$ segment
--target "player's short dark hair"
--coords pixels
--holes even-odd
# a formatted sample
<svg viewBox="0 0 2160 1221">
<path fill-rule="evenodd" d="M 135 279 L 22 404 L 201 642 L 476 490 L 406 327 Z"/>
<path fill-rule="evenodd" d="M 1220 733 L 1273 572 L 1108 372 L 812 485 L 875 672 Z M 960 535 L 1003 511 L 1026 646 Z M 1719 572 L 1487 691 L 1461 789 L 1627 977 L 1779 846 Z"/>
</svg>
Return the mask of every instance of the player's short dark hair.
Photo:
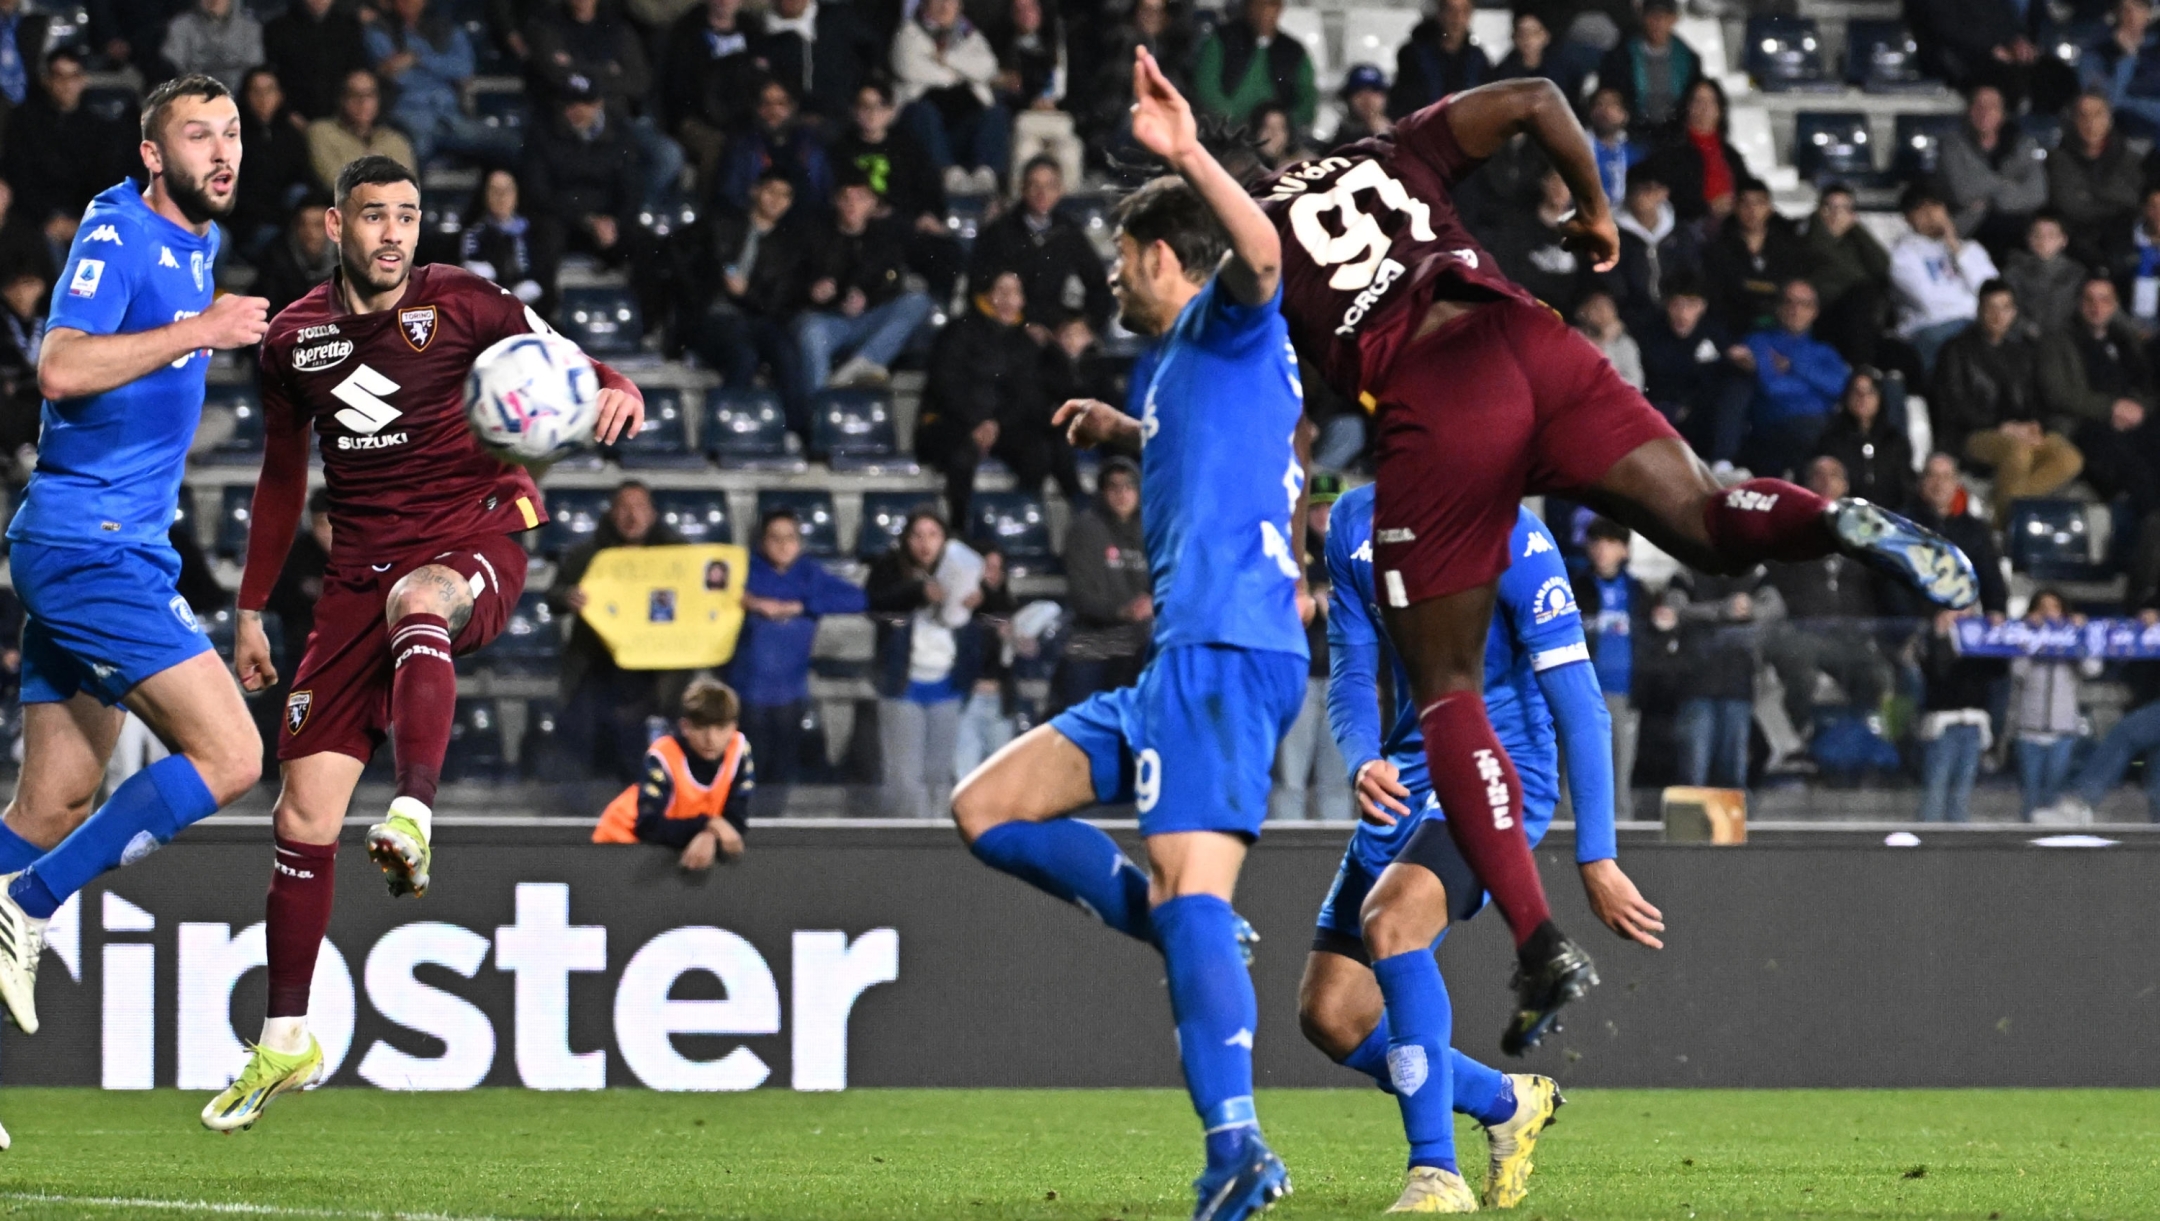
<svg viewBox="0 0 2160 1221">
<path fill-rule="evenodd" d="M 2028 236 L 2033 226 L 2044 222 L 2053 224 L 2067 233 L 2067 224 L 2062 214 L 2057 210 L 2051 207 L 2045 207 L 2032 214 L 2026 230 Z"/>
<path fill-rule="evenodd" d="M 1187 278 L 1201 284 L 1213 275 L 1229 247 L 1229 237 L 1209 207 L 1189 184 L 1177 176 L 1162 176 L 1143 184 L 1119 202 L 1113 214 L 1121 230 L 1143 248 L 1162 241 L 1177 256 Z"/>
<path fill-rule="evenodd" d="M 1102 487 L 1107 480 L 1114 476 L 1122 477 L 1131 481 L 1136 489 L 1139 485 L 1141 476 L 1138 465 L 1128 458 L 1118 455 L 1106 459 L 1099 470 L 1097 481 L 1098 490 Z"/>
<path fill-rule="evenodd" d="M 858 101 L 861 91 L 868 90 L 876 93 L 883 105 L 890 106 L 894 104 L 895 96 L 891 83 L 880 76 L 874 76 L 862 83 L 855 92 Z"/>
<path fill-rule="evenodd" d="M 1999 293 L 2014 294 L 2014 290 L 2004 279 L 1997 277 L 1986 280 L 1979 288 L 1976 295 L 1976 301 L 1983 301 L 1990 296 Z"/>
<path fill-rule="evenodd" d="M 785 170 L 777 166 L 769 166 L 758 174 L 754 180 L 753 189 L 775 181 L 785 183 L 793 190 L 794 182 Z"/>
<path fill-rule="evenodd" d="M 799 530 L 802 524 L 800 512 L 790 506 L 780 506 L 769 510 L 762 514 L 759 520 L 757 535 L 761 540 L 774 524 L 785 521 L 795 524 Z"/>
<path fill-rule="evenodd" d="M 1832 195 L 1842 195 L 1850 199 L 1857 199 L 1856 191 L 1851 185 L 1841 180 L 1834 180 L 1824 185 L 1819 192 L 1819 201 L 1827 198 Z"/>
<path fill-rule="evenodd" d="M 681 698 L 680 713 L 683 720 L 700 727 L 731 726 L 740 722 L 740 702 L 736 692 L 718 679 L 708 676 L 700 676 L 690 681 Z"/>
<path fill-rule="evenodd" d="M 334 197 L 339 207 L 348 200 L 356 189 L 363 186 L 395 184 L 401 182 L 413 183 L 417 191 L 419 183 L 414 171 L 392 158 L 379 154 L 368 154 L 346 164 L 338 173 L 334 187 Z"/>
<path fill-rule="evenodd" d="M 1023 165 L 1020 181 L 1024 184 L 1031 175 L 1039 169 L 1049 169 L 1057 174 L 1062 185 L 1064 178 L 1063 165 L 1056 156 L 1046 153 L 1040 153 L 1030 158 Z"/>
<path fill-rule="evenodd" d="M 208 101 L 231 96 L 229 89 L 216 78 L 200 73 L 191 73 L 169 80 L 158 86 L 145 98 L 141 112 L 141 134 L 144 141 L 160 144 L 171 106 L 179 99 L 193 97 Z"/>
<path fill-rule="evenodd" d="M 1769 185 L 1764 180 L 1749 176 L 1740 179 L 1736 184 L 1734 190 L 1735 197 L 1748 194 L 1760 194 L 1769 198 L 1773 193 Z"/>
<path fill-rule="evenodd" d="M 1707 300 L 1707 287 L 1699 274 L 1683 269 L 1666 275 L 1660 287 L 1661 299 L 1668 300 L 1680 296 L 1690 296 Z"/>
<path fill-rule="evenodd" d="M 1592 519 L 1585 528 L 1585 541 L 1609 541 L 1627 544 L 1632 540 L 1632 533 L 1629 528 L 1614 520 L 1600 516 Z"/>
<path fill-rule="evenodd" d="M 64 44 L 54 48 L 46 53 L 42 62 L 43 71 L 49 76 L 52 68 L 58 61 L 65 60 L 83 67 L 87 62 L 87 52 L 82 48 L 74 44 Z"/>
<path fill-rule="evenodd" d="M 1923 178 L 1910 183 L 1899 196 L 1899 212 L 1909 214 L 1930 204 L 1946 205 L 1944 194 L 1933 182 Z"/>
<path fill-rule="evenodd" d="M 1630 192 L 1649 187 L 1669 187 L 1664 171 L 1649 161 L 1642 161 L 1629 168 L 1626 176 L 1625 189 Z"/>
</svg>

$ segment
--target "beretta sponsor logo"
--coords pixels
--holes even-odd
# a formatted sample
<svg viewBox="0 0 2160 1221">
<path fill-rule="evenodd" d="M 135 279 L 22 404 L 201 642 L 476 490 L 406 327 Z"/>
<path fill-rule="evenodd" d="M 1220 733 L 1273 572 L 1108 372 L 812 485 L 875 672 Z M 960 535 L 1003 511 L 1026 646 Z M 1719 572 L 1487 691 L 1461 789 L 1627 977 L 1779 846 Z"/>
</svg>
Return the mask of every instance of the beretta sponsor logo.
<svg viewBox="0 0 2160 1221">
<path fill-rule="evenodd" d="M 298 372 L 318 371 L 334 367 L 351 355 L 355 346 L 352 341 L 337 340 L 314 346 L 294 349 L 291 366 Z"/>
</svg>

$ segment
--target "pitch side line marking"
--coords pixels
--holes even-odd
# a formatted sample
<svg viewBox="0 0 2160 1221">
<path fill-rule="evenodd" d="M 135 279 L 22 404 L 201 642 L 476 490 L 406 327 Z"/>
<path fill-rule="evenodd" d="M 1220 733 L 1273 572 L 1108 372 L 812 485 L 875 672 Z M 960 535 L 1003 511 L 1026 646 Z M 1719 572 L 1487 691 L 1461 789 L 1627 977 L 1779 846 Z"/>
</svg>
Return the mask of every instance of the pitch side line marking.
<svg viewBox="0 0 2160 1221">
<path fill-rule="evenodd" d="M 237 1215 L 337 1219 L 341 1221 L 508 1221 L 500 1218 L 411 1211 L 360 1211 L 290 1207 L 233 1202 L 191 1201 L 117 1197 L 82 1197 L 40 1193 L 0 1192 L 0 1200 L 28 1203 L 45 1203 L 88 1208 L 136 1209 Z"/>
</svg>

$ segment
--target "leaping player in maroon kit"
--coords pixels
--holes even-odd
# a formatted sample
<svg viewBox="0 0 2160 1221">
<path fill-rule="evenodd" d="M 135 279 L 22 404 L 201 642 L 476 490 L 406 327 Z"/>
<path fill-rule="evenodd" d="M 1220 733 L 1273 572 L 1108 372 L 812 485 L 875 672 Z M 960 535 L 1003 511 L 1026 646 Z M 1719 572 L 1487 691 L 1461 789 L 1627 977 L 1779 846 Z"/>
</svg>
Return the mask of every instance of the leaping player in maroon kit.
<svg viewBox="0 0 2160 1221">
<path fill-rule="evenodd" d="M 397 793 L 384 820 L 368 830 L 368 852 L 385 870 L 392 894 L 424 894 L 429 885 L 431 812 L 456 706 L 454 656 L 483 647 L 501 631 L 523 591 L 527 555 L 513 535 L 543 523 L 542 500 L 530 474 L 482 451 L 465 424 L 463 385 L 477 355 L 502 338 L 547 328 L 516 296 L 451 264 L 413 268 L 421 199 L 413 173 L 386 157 L 368 155 L 342 169 L 326 228 L 341 252 L 338 272 L 274 319 L 260 351 L 267 443 L 255 494 L 233 662 L 244 688 L 258 692 L 278 682 L 260 615 L 291 545 L 308 485 L 310 428 L 319 439 L 330 500 L 332 552 L 311 635 L 284 710 L 279 748 L 284 785 L 274 813 L 276 852 L 267 905 L 268 1007 L 262 1038 L 241 1076 L 202 1111 L 204 1125 L 224 1132 L 251 1126 L 277 1094 L 306 1084 L 321 1067 L 321 1050 L 306 1025 L 310 982 L 330 914 L 337 838 L 361 771 L 387 735 L 394 746 Z M 596 438 L 609 443 L 643 423 L 642 395 L 625 377 L 595 361 L 602 387 Z"/>
<path fill-rule="evenodd" d="M 1558 1009 L 1597 982 L 1590 958 L 1554 925 L 1521 827 L 1521 784 L 1484 711 L 1482 666 L 1495 595 L 1519 501 L 1531 493 L 1564 493 L 1641 532 L 1685 563 L 1708 572 L 1740 573 L 1763 561 L 1801 561 L 1840 552 L 1911 583 L 1937 604 L 1970 605 L 1978 589 L 1970 562 L 1949 542 L 1863 500 L 1828 501 L 1782 479 L 1754 479 L 1726 489 L 1587 340 L 1502 273 L 1454 212 L 1451 189 L 1517 135 L 1526 133 L 1552 161 L 1575 194 L 1567 244 L 1604 271 L 1618 259 L 1618 238 L 1587 139 L 1560 89 L 1534 78 L 1468 89 L 1406 118 L 1389 133 L 1277 172 L 1252 188 L 1283 234 L 1285 310 L 1296 343 L 1339 391 L 1376 413 L 1379 428 L 1374 557 L 1388 635 L 1401 650 L 1419 706 L 1431 781 L 1453 839 L 1501 909 L 1518 942 L 1517 1012 L 1503 1036 L 1503 1050 L 1519 1055 L 1553 1028 Z M 1433 914 L 1432 935 L 1445 926 L 1447 905 L 1436 875 L 1398 861 L 1368 902 Z M 1355 784 L 1376 808 L 1406 794 L 1379 765 L 1367 765 Z M 1598 911 L 1624 911 L 1621 895 Z"/>
</svg>

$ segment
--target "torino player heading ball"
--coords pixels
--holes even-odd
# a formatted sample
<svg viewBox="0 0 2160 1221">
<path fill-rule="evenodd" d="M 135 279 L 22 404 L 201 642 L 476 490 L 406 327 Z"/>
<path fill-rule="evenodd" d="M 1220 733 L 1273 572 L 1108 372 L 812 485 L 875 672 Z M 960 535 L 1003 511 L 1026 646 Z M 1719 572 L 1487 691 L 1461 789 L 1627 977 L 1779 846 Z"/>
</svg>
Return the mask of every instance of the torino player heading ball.
<svg viewBox="0 0 2160 1221">
<path fill-rule="evenodd" d="M 522 593 L 527 557 L 513 536 L 545 518 L 531 475 L 482 451 L 466 426 L 462 389 L 476 356 L 503 338 L 548 329 L 517 297 L 453 265 L 411 266 L 420 220 L 419 189 L 410 171 L 386 157 L 369 155 L 343 168 L 325 224 L 341 255 L 337 272 L 274 319 L 260 353 L 268 441 L 254 502 L 233 666 L 246 689 L 259 692 L 278 681 L 259 616 L 291 545 L 307 488 L 309 429 L 320 439 L 334 541 L 313 629 L 283 714 L 279 749 L 284 785 L 274 813 L 276 852 L 267 906 L 268 1006 L 262 1038 L 238 1079 L 202 1111 L 204 1125 L 225 1132 L 251 1126 L 276 1094 L 306 1084 L 321 1066 L 321 1050 L 306 1026 L 309 986 L 329 917 L 337 840 L 354 787 L 384 737 L 393 739 L 398 795 L 366 839 L 394 894 L 424 894 L 429 884 L 429 821 L 455 708 L 454 656 L 480 648 L 499 634 Z M 642 398 L 628 379 L 595 361 L 602 387 L 596 438 L 610 441 L 642 424 Z"/>
</svg>

